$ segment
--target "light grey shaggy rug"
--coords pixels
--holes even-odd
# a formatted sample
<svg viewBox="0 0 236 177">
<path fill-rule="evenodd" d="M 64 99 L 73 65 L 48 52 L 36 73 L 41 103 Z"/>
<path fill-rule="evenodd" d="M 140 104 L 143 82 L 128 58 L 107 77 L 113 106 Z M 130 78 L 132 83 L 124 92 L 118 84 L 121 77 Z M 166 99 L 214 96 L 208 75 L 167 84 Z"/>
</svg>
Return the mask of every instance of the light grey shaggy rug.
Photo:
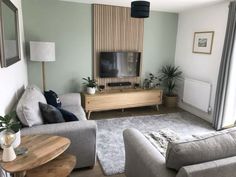
<svg viewBox="0 0 236 177">
<path fill-rule="evenodd" d="M 105 175 L 112 175 L 124 172 L 125 158 L 124 146 L 123 139 L 123 130 L 130 128 L 135 128 L 139 130 L 144 133 L 152 131 L 156 131 L 167 128 L 171 130 L 176 132 L 181 139 L 189 138 L 193 135 L 203 134 L 208 133 L 214 131 L 209 123 L 189 113 L 185 112 L 179 113 L 174 113 L 158 115 L 142 116 L 109 119 L 101 120 L 97 120 L 98 130 L 97 149 L 98 157 L 103 169 Z"/>
</svg>

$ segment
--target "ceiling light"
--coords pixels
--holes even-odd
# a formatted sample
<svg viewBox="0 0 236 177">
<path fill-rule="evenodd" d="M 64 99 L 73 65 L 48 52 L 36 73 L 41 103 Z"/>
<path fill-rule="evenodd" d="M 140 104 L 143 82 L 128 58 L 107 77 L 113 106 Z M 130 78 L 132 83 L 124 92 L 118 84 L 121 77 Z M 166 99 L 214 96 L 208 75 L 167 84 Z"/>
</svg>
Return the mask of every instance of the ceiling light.
<svg viewBox="0 0 236 177">
<path fill-rule="evenodd" d="M 132 2 L 131 3 L 131 17 L 136 18 L 147 18 L 149 17 L 150 7 L 150 2 L 146 1 L 134 1 Z"/>
</svg>

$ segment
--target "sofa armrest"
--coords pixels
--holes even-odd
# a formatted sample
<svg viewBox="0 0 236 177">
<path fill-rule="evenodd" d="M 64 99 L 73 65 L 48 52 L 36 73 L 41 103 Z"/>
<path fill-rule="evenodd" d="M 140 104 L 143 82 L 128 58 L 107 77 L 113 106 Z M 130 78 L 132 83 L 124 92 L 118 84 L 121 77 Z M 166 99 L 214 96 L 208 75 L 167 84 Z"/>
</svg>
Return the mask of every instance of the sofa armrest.
<svg viewBox="0 0 236 177">
<path fill-rule="evenodd" d="M 165 159 L 155 147 L 146 139 L 142 133 L 135 129 L 126 129 L 123 133 L 124 140 L 125 146 L 125 171 L 126 177 L 174 177 L 177 173 L 173 171 L 166 168 L 165 163 Z"/>
<path fill-rule="evenodd" d="M 95 121 L 89 121 L 83 121 L 67 122 L 63 123 L 53 124 L 40 125 L 31 127 L 23 128 L 21 131 L 22 135 L 44 134 L 51 134 L 66 137 L 70 139 L 71 140 L 71 144 L 67 151 L 77 157 L 77 161 L 76 168 L 89 167 L 94 166 L 94 165 L 96 161 L 96 140 L 97 126 Z"/>
<path fill-rule="evenodd" d="M 236 170 L 236 156 L 234 156 L 232 157 L 226 158 L 212 161 L 198 164 L 194 165 L 191 165 L 183 167 L 180 169 L 176 177 L 236 177 L 235 168 Z"/>
<path fill-rule="evenodd" d="M 72 106 L 70 105 L 77 106 L 81 106 L 81 97 L 80 93 L 66 93 L 68 94 L 59 95 L 60 101 L 61 99 L 62 106 Z"/>
</svg>

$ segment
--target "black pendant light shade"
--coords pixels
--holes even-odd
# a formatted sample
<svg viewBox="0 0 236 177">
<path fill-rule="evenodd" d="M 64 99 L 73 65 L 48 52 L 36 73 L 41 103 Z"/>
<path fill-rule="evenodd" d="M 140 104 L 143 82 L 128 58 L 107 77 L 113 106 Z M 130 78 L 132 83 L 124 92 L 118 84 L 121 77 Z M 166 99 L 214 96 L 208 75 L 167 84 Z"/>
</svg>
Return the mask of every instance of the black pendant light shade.
<svg viewBox="0 0 236 177">
<path fill-rule="evenodd" d="M 146 1 L 133 1 L 131 4 L 131 17 L 138 18 L 148 18 L 149 16 L 150 6 L 150 2 Z"/>
</svg>

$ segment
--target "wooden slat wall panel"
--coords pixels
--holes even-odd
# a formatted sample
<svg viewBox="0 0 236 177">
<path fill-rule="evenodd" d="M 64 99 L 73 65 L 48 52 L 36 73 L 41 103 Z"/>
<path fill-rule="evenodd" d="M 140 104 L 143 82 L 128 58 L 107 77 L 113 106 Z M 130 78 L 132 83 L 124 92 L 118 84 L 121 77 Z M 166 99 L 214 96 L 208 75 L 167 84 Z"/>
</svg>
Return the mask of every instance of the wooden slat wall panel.
<svg viewBox="0 0 236 177">
<path fill-rule="evenodd" d="M 93 36 L 94 49 L 93 53 L 94 57 L 93 66 L 94 77 L 98 82 L 99 85 L 105 85 L 106 89 L 112 89 L 107 86 L 107 83 L 114 82 L 123 82 L 140 83 L 140 77 L 116 78 L 99 78 L 99 62 L 98 64 L 99 57 L 99 53 L 103 51 L 134 51 L 143 52 L 143 41 L 144 21 L 143 19 L 131 18 L 130 15 L 130 8 L 125 7 L 111 6 L 107 5 L 93 4 Z"/>
</svg>

